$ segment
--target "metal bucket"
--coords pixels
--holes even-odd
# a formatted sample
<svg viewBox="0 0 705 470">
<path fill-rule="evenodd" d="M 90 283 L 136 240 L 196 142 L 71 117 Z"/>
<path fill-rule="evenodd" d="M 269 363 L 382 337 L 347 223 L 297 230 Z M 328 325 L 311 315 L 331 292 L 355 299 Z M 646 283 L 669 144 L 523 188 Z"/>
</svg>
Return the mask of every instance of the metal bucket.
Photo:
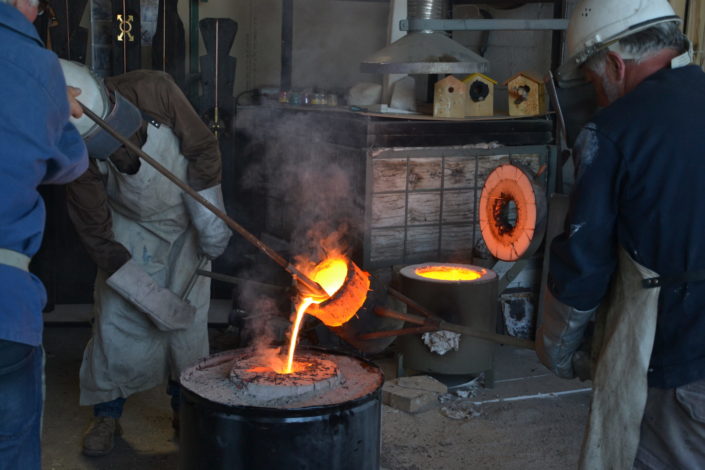
<svg viewBox="0 0 705 470">
<path fill-rule="evenodd" d="M 180 437 L 179 470 L 219 469 L 266 470 L 277 469 L 378 470 L 380 454 L 381 389 L 383 378 L 381 370 L 372 363 L 356 357 L 369 372 L 375 388 L 371 393 L 340 403 L 289 409 L 249 406 L 232 406 L 209 399 L 194 389 L 184 378 L 196 365 L 182 373 L 180 416 Z M 220 359 L 227 360 L 228 352 L 211 356 L 207 360 Z M 328 354 L 343 356 L 326 350 Z"/>
</svg>

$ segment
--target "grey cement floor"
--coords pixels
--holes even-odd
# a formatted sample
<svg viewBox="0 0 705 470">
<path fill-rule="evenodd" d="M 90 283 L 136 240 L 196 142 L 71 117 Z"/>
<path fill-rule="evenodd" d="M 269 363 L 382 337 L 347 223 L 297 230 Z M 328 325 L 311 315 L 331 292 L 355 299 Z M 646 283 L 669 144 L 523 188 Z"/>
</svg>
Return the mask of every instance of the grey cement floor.
<svg viewBox="0 0 705 470">
<path fill-rule="evenodd" d="M 495 359 L 495 388 L 473 388 L 467 398 L 449 395 L 446 402 L 421 413 L 409 414 L 383 405 L 382 420 L 381 465 L 384 470 L 538 469 L 545 470 L 575 468 L 589 403 L 589 384 L 555 378 L 537 361 L 534 352 L 499 346 Z M 90 335 L 89 327 L 52 327 L 46 329 L 45 336 L 47 389 L 43 441 L 43 469 L 177 469 L 178 447 L 173 438 L 168 398 L 161 387 L 129 397 L 121 423 L 125 432 L 110 455 L 98 458 L 84 457 L 80 452 L 82 435 L 92 415 L 91 408 L 78 406 L 78 374 L 83 348 Z M 381 364 L 389 376 L 394 375 L 393 365 L 388 359 Z"/>
</svg>

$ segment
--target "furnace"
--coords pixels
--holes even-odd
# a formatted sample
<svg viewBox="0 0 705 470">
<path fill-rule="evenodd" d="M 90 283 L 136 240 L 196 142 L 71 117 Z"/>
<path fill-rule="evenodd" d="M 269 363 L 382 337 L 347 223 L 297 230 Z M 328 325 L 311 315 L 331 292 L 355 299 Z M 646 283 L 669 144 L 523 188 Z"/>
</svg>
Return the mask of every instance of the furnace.
<svg viewBox="0 0 705 470">
<path fill-rule="evenodd" d="M 240 349 L 212 355 L 183 372 L 180 379 L 182 386 L 180 453 L 180 469 L 326 469 L 375 470 L 379 469 L 381 404 L 380 397 L 383 375 L 377 366 L 359 357 L 315 349 L 297 350 L 292 373 L 275 372 L 287 361 L 277 350 L 256 351 L 252 349 Z"/>
<path fill-rule="evenodd" d="M 441 263 L 424 263 L 404 267 L 400 271 L 402 292 L 446 321 L 489 333 L 495 333 L 496 317 L 496 306 L 498 279 L 496 273 L 489 269 L 467 264 Z M 417 371 L 440 374 L 457 375 L 471 374 L 486 372 L 486 381 L 491 384 L 493 373 L 494 343 L 465 336 L 460 337 L 456 348 L 451 349 L 441 355 L 431 351 L 428 340 L 419 335 L 404 335 L 397 339 L 403 356 L 404 366 Z"/>
</svg>

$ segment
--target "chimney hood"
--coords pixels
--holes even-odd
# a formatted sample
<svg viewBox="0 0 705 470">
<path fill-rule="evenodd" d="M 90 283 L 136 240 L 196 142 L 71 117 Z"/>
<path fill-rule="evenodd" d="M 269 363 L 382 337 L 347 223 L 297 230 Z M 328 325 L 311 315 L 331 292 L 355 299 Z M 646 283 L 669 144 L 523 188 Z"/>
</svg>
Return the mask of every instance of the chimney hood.
<svg viewBox="0 0 705 470">
<path fill-rule="evenodd" d="M 360 71 L 364 73 L 401 74 L 466 74 L 478 72 L 486 74 L 489 69 L 489 62 L 478 54 L 470 50 L 448 37 L 444 32 L 422 31 L 410 31 L 407 35 L 392 43 L 368 57 L 361 63 Z M 447 15 L 447 0 L 408 0 L 407 18 L 432 19 L 444 19 Z"/>
</svg>

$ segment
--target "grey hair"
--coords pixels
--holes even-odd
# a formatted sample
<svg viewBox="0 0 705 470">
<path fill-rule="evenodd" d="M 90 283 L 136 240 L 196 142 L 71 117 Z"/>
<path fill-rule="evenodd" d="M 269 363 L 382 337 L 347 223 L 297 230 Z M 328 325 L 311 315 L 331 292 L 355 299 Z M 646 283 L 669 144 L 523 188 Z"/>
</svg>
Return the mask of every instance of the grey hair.
<svg viewBox="0 0 705 470">
<path fill-rule="evenodd" d="M 689 47 L 689 40 L 681 31 L 677 22 L 671 21 L 657 24 L 651 27 L 620 39 L 618 43 L 624 52 L 629 54 L 634 61 L 638 63 L 648 58 L 659 51 L 665 49 L 671 49 L 681 52 L 687 51 Z M 586 66 L 590 69 L 596 71 L 600 70 L 600 63 L 603 63 L 608 50 L 605 48 L 592 55 L 586 62 Z"/>
<path fill-rule="evenodd" d="M 619 41 L 620 46 L 627 52 L 637 57 L 637 61 L 643 60 L 652 54 L 663 49 L 673 49 L 679 52 L 685 52 L 689 46 L 689 41 L 686 36 L 682 33 L 677 22 L 665 22 L 628 36 Z"/>
</svg>

